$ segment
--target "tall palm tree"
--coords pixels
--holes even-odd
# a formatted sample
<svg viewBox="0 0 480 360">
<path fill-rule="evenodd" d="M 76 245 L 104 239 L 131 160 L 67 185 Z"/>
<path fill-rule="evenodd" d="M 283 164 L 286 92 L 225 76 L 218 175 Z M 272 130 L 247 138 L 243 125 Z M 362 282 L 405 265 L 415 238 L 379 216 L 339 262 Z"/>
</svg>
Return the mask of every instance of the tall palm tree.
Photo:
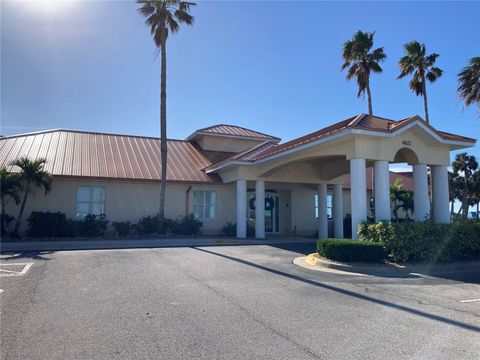
<svg viewBox="0 0 480 360">
<path fill-rule="evenodd" d="M 440 56 L 436 52 L 426 56 L 426 49 L 425 44 L 421 44 L 417 41 L 412 41 L 404 45 L 404 50 L 405 54 L 399 61 L 399 65 L 401 70 L 397 79 L 401 79 L 407 75 L 414 73 L 409 85 L 410 89 L 418 96 L 419 95 L 423 96 L 425 116 L 425 121 L 429 124 L 429 117 L 427 101 L 427 96 L 426 81 L 433 83 L 443 74 L 443 70 L 434 66 L 436 59 Z"/>
<path fill-rule="evenodd" d="M 166 108 L 166 44 L 169 33 L 174 33 L 178 32 L 180 23 L 184 23 L 188 25 L 192 25 L 194 20 L 193 16 L 189 14 L 190 7 L 196 5 L 195 3 L 176 0 L 136 0 L 141 6 L 137 11 L 146 18 L 145 22 L 150 29 L 155 45 L 161 54 L 161 84 L 160 107 L 160 124 L 161 132 L 160 136 L 161 150 L 161 185 L 159 209 L 158 220 L 160 224 L 163 223 L 164 217 L 166 181 L 167 169 L 167 149 Z"/>
<path fill-rule="evenodd" d="M 35 188 L 42 187 L 44 190 L 45 195 L 50 191 L 52 179 L 49 173 L 43 169 L 47 159 L 41 158 L 33 161 L 26 157 L 22 157 L 10 163 L 10 165 L 19 167 L 21 171 L 19 175 L 20 184 L 24 194 L 21 204 L 20 210 L 18 215 L 13 233 L 15 236 L 19 236 L 19 231 L 26 203 L 29 195 L 34 193 Z"/>
<path fill-rule="evenodd" d="M 9 172 L 3 166 L 0 170 L 0 197 L 1 209 L 0 222 L 1 234 L 4 235 L 6 231 L 7 225 L 12 219 L 9 215 L 7 222 L 6 205 L 7 201 L 7 197 L 11 197 L 17 205 L 20 203 L 20 183 L 18 174 Z"/>
<path fill-rule="evenodd" d="M 383 71 L 379 64 L 386 59 L 383 47 L 370 51 L 373 46 L 373 39 L 376 32 L 366 33 L 359 30 L 354 35 L 352 39 L 344 43 L 343 52 L 344 63 L 341 68 L 342 71 L 348 68 L 346 79 L 349 80 L 356 78 L 358 86 L 358 97 L 363 96 L 367 92 L 368 106 L 369 115 L 373 115 L 372 104 L 372 98 L 370 84 L 370 75 L 372 72 L 376 73 L 380 73 Z"/>
<path fill-rule="evenodd" d="M 459 96 L 463 101 L 465 106 L 468 106 L 472 104 L 476 104 L 480 113 L 480 57 L 474 57 L 470 59 L 470 60 L 468 65 L 458 74 L 458 78 L 459 84 L 457 90 Z"/>
</svg>

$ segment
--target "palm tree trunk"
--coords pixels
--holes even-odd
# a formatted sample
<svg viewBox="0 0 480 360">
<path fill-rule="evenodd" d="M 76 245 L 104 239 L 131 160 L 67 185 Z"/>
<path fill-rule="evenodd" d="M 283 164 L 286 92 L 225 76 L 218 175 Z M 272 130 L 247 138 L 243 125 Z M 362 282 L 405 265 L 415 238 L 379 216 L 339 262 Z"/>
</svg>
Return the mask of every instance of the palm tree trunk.
<svg viewBox="0 0 480 360">
<path fill-rule="evenodd" d="M 425 75 L 423 75 L 422 78 L 423 96 L 424 103 L 425 119 L 426 123 L 429 124 L 429 117 L 427 101 L 427 97 L 426 82 Z"/>
<path fill-rule="evenodd" d="M 368 107 L 369 115 L 373 115 L 372 102 L 371 90 L 370 89 L 369 80 L 367 77 L 367 81 L 366 86 L 367 91 Z"/>
<path fill-rule="evenodd" d="M 462 203 L 463 214 L 467 219 L 469 204 L 469 197 L 468 184 L 466 174 L 464 175 L 465 179 L 464 188 Z"/>
<path fill-rule="evenodd" d="M 160 123 L 161 133 L 160 139 L 161 161 L 161 184 L 158 219 L 161 224 L 165 217 L 165 197 L 166 187 L 167 165 L 167 151 L 166 106 L 166 38 L 165 33 L 162 35 L 161 48 L 161 106 Z"/>
<path fill-rule="evenodd" d="M 19 236 L 19 231 L 23 215 L 29 192 L 28 190 L 25 190 L 25 194 L 23 199 L 22 202 L 20 210 L 18 215 L 13 233 L 15 237 Z M 27 185 L 26 189 L 28 189 L 29 186 Z"/>
</svg>

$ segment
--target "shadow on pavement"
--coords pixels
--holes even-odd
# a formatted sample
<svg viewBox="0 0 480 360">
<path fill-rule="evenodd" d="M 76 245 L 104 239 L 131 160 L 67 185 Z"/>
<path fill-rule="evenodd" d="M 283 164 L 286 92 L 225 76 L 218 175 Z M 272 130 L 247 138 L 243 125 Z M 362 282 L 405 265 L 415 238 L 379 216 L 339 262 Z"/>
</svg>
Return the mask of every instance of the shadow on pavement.
<svg viewBox="0 0 480 360">
<path fill-rule="evenodd" d="M 347 296 L 370 302 L 422 317 L 454 326 L 479 333 L 480 333 L 480 327 L 426 312 L 402 305 L 383 300 L 378 299 L 334 286 L 326 284 L 281 271 L 241 259 L 197 247 L 191 247 L 193 249 L 230 260 L 284 277 L 305 283 L 309 285 L 315 286 Z"/>
<path fill-rule="evenodd" d="M 0 260 L 11 260 L 22 259 L 43 260 L 51 260 L 47 257 L 43 256 L 48 255 L 54 253 L 54 251 L 12 251 L 10 252 L 2 252 L 1 255 Z"/>
</svg>

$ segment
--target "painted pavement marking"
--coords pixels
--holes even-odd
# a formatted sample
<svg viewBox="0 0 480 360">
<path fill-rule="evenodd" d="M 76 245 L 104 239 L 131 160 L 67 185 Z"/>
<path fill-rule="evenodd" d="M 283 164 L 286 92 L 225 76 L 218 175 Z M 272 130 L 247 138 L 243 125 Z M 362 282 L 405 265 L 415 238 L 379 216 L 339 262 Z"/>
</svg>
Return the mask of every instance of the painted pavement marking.
<svg viewBox="0 0 480 360">
<path fill-rule="evenodd" d="M 28 262 L 26 263 L 4 263 L 0 264 L 0 275 L 1 277 L 10 276 L 21 276 L 26 274 L 29 270 L 33 264 L 33 262 Z M 14 270 L 10 269 L 5 269 L 5 267 L 13 267 Z M 14 268 L 16 267 L 17 269 Z"/>
<path fill-rule="evenodd" d="M 459 301 L 462 303 L 478 302 L 480 302 L 480 298 L 477 299 L 463 300 Z"/>
</svg>

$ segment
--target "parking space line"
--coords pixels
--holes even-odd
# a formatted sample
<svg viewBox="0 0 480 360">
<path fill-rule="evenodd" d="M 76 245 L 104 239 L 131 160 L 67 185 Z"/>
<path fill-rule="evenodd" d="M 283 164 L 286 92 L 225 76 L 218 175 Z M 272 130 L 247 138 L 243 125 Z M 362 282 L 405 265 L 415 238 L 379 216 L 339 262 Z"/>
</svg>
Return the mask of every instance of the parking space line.
<svg viewBox="0 0 480 360">
<path fill-rule="evenodd" d="M 480 302 L 480 298 L 477 299 L 463 300 L 459 301 L 462 303 L 478 302 Z"/>
<path fill-rule="evenodd" d="M 2 263 L 1 262 L 0 267 L 17 266 L 23 266 L 21 271 L 15 271 L 4 269 L 0 269 L 0 276 L 20 276 L 26 274 L 32 266 L 34 262 L 29 262 L 27 263 Z"/>
</svg>

